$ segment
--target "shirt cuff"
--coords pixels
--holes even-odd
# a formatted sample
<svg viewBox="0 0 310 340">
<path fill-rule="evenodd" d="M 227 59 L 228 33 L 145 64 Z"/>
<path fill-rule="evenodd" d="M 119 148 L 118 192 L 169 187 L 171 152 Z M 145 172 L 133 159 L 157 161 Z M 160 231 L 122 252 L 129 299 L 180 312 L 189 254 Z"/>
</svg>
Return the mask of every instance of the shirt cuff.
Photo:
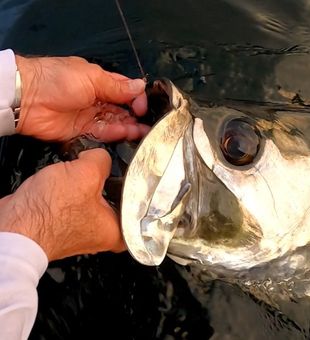
<svg viewBox="0 0 310 340">
<path fill-rule="evenodd" d="M 15 93 L 16 71 L 17 69 L 14 52 L 9 49 L 0 51 L 0 136 L 15 134 L 15 128 L 14 115 L 11 106 L 13 105 L 15 97 Z"/>
<path fill-rule="evenodd" d="M 48 259 L 45 253 L 41 247 L 35 242 L 29 238 L 20 234 L 8 232 L 0 232 L 0 258 L 14 259 L 15 262 L 18 266 L 21 272 L 28 273 L 28 277 L 31 279 L 35 286 L 37 286 L 39 280 L 46 270 L 48 265 Z"/>
</svg>

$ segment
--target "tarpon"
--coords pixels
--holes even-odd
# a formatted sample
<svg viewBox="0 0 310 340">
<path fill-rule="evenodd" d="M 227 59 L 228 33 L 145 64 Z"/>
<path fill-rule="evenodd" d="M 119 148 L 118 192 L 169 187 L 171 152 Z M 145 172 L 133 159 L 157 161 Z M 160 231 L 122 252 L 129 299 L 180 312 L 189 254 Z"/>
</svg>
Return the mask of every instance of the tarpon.
<svg viewBox="0 0 310 340">
<path fill-rule="evenodd" d="M 308 283 L 310 259 L 308 252 L 310 236 L 310 113 L 307 108 L 290 106 L 272 105 L 225 104 L 225 106 L 196 102 L 184 94 L 167 79 L 154 82 L 149 94 L 150 111 L 164 114 L 140 144 L 128 168 L 123 188 L 121 211 L 122 229 L 125 241 L 132 256 L 141 263 L 147 265 L 159 265 L 167 255 L 180 264 L 195 264 L 214 277 L 238 278 L 246 282 L 284 281 L 289 284 L 296 276 Z M 308 284 L 303 285 L 298 288 L 301 296 L 310 294 Z"/>
</svg>

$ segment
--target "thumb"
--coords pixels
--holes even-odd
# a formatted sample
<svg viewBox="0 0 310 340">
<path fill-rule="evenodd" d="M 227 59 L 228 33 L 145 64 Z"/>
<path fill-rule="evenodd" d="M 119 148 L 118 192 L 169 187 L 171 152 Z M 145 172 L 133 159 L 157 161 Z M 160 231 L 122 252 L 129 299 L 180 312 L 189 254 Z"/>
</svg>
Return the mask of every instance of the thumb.
<svg viewBox="0 0 310 340">
<path fill-rule="evenodd" d="M 97 239 L 100 240 L 99 245 L 100 243 L 101 250 L 106 250 L 116 252 L 121 252 L 127 249 L 126 248 L 119 226 L 119 218 L 116 213 L 108 203 L 103 197 L 98 204 L 97 209 L 97 221 L 98 225 L 97 234 Z M 81 152 L 79 155 L 79 162 L 85 162 L 86 166 L 91 166 L 100 172 L 97 176 L 105 181 L 110 174 L 111 164 L 112 163 L 111 158 L 107 151 L 98 148 Z M 102 247 L 104 244 L 104 249 Z"/>
<path fill-rule="evenodd" d="M 120 77 L 119 79 L 109 72 L 105 71 L 101 69 L 100 75 L 97 75 L 93 83 L 95 88 L 96 96 L 98 99 L 107 102 L 118 104 L 122 104 L 131 102 L 134 99 L 141 94 L 142 94 L 145 89 L 145 82 L 141 79 L 131 79 L 124 77 L 125 78 Z"/>
<path fill-rule="evenodd" d="M 89 175 L 102 180 L 102 187 L 103 187 L 105 180 L 109 177 L 111 169 L 112 160 L 109 154 L 106 150 L 99 148 L 88 150 L 79 153 L 78 160 L 72 162 L 78 161 L 80 166 L 83 165 L 89 170 Z"/>
</svg>

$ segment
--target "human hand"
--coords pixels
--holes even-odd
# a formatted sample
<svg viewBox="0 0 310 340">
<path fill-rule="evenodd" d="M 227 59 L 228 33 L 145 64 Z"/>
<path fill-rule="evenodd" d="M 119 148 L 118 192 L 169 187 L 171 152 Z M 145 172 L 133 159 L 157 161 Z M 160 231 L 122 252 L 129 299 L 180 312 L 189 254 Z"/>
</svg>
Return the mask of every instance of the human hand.
<svg viewBox="0 0 310 340">
<path fill-rule="evenodd" d="M 49 261 L 80 254 L 96 253 L 100 251 L 113 251 L 117 252 L 125 249 L 120 230 L 118 218 L 112 209 L 102 196 L 103 185 L 110 172 L 111 158 L 105 150 L 99 149 L 94 149 L 80 153 L 79 159 L 69 162 L 63 162 L 48 166 L 29 178 L 18 188 L 16 192 L 0 200 L 0 231 L 16 232 L 32 239 L 40 245 L 47 255 Z"/>
<path fill-rule="evenodd" d="M 109 142 L 124 139 L 132 140 L 143 137 L 149 129 L 146 125 L 137 123 L 135 118 L 126 110 L 115 104 L 128 104 L 135 115 L 139 116 L 145 114 L 147 107 L 147 101 L 145 91 L 145 82 L 140 79 L 132 80 L 119 74 L 107 72 L 97 65 L 89 63 L 84 59 L 77 57 L 62 57 L 26 58 L 16 55 L 16 62 L 21 75 L 22 83 L 22 97 L 20 117 L 17 127 L 17 132 L 23 134 L 46 140 L 54 140 L 65 141 L 82 134 L 88 134 L 104 142 Z"/>
</svg>

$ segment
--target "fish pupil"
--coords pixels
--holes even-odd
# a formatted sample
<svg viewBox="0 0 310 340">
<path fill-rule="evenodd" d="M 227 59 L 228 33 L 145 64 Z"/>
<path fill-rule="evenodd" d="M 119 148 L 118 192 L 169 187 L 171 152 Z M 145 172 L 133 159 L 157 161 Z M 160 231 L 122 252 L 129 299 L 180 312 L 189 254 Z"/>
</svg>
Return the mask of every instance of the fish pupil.
<svg viewBox="0 0 310 340">
<path fill-rule="evenodd" d="M 227 123 L 224 129 L 220 144 L 221 149 L 224 156 L 227 161 L 234 165 L 240 166 L 250 164 L 254 159 L 258 152 L 260 144 L 260 136 L 258 132 L 254 126 L 249 123 L 244 121 L 240 119 L 236 119 Z"/>
<path fill-rule="evenodd" d="M 238 136 L 233 136 L 228 138 L 226 144 L 227 144 L 226 149 L 227 149 L 227 153 L 234 159 L 238 159 L 242 158 L 245 154 L 246 153 L 242 150 L 242 146 L 238 138 Z"/>
</svg>

